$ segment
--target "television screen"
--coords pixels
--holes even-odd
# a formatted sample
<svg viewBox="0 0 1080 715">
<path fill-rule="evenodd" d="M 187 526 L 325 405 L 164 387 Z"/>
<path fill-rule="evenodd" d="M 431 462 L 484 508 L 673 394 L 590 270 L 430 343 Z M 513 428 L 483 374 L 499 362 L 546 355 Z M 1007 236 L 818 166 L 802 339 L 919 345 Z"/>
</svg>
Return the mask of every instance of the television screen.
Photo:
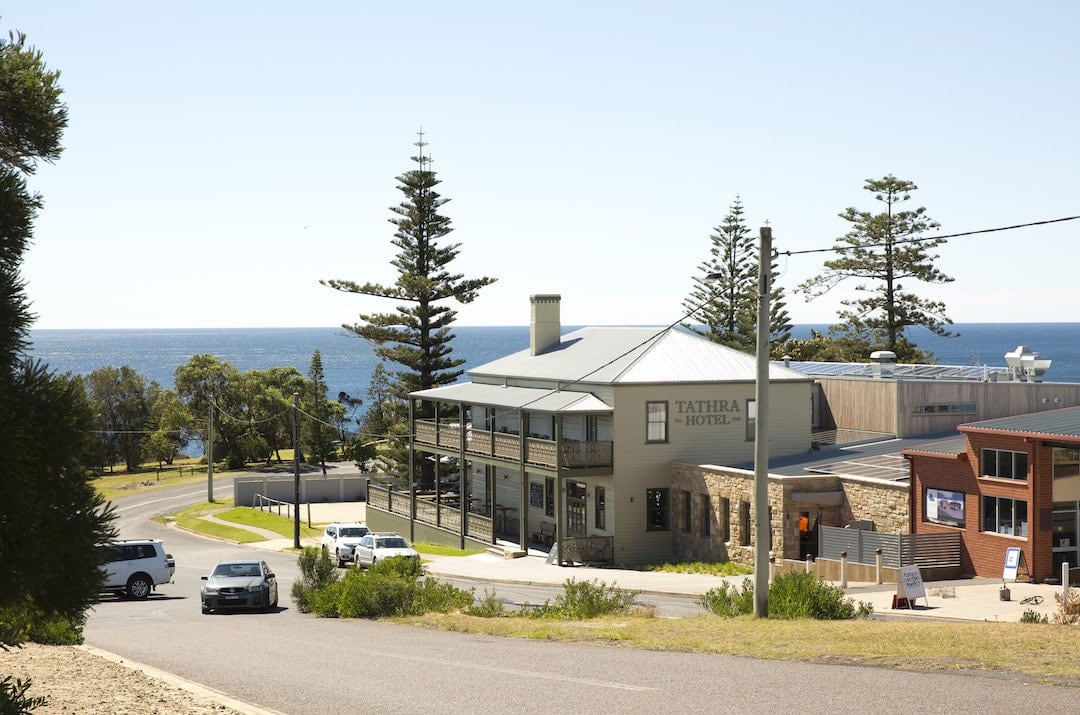
<svg viewBox="0 0 1080 715">
<path fill-rule="evenodd" d="M 965 494 L 961 492 L 949 491 L 937 489 L 926 488 L 924 503 L 924 521 L 939 524 L 963 528 L 965 524 Z"/>
</svg>

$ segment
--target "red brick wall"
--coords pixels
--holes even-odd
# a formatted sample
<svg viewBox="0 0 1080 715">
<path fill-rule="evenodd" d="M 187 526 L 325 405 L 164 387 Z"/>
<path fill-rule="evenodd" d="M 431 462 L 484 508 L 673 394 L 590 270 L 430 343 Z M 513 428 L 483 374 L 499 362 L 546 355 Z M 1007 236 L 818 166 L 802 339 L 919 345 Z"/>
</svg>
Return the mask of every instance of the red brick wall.
<svg viewBox="0 0 1080 715">
<path fill-rule="evenodd" d="M 963 572 L 986 577 L 1001 577 L 1004 567 L 1006 549 L 1020 546 L 1028 569 L 1033 578 L 1041 579 L 1053 576 L 1051 545 L 1050 515 L 1052 504 L 1052 450 L 1020 436 L 977 434 L 967 434 L 967 452 L 959 459 L 950 456 L 912 455 L 914 533 L 932 533 L 955 532 L 957 528 L 924 522 L 924 491 L 926 487 L 963 492 L 965 496 L 965 527 L 962 531 L 961 563 Z M 1028 537 L 1001 535 L 982 531 L 982 495 L 1010 498 L 1027 502 Z M 984 447 L 1026 452 L 1028 456 L 1028 477 L 1026 481 L 979 477 L 981 451 Z"/>
</svg>

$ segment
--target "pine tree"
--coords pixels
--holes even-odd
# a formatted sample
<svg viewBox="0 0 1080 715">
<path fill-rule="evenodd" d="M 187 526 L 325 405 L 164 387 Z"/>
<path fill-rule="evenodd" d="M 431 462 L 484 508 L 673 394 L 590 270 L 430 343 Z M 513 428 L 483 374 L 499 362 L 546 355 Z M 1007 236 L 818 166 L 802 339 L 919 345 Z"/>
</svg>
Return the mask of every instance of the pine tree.
<svg viewBox="0 0 1080 715">
<path fill-rule="evenodd" d="M 307 461 L 317 463 L 321 466 L 323 475 L 327 475 L 326 460 L 335 453 L 335 441 L 338 436 L 338 429 L 334 422 L 337 413 L 344 414 L 344 406 L 332 402 L 327 399 L 327 386 L 320 351 L 316 350 L 312 354 L 303 402 L 304 418 L 301 423 L 301 431 L 303 447 Z"/>
<path fill-rule="evenodd" d="M 912 326 L 922 326 L 941 336 L 952 335 L 944 326 L 950 323 L 943 303 L 926 299 L 904 289 L 902 282 L 908 279 L 933 284 L 949 283 L 953 280 L 935 267 L 931 249 L 944 243 L 944 239 L 926 239 L 921 235 L 940 226 L 926 215 L 924 206 L 911 210 L 898 210 L 899 204 L 910 200 L 910 193 L 918 189 L 914 183 L 888 175 L 878 180 L 867 179 L 864 189 L 871 192 L 876 200 L 885 204 L 886 211 L 876 214 L 849 207 L 839 216 L 852 225 L 851 230 L 838 240 L 836 248 L 839 257 L 825 262 L 825 271 L 799 285 L 799 290 L 812 298 L 822 295 L 850 277 L 860 280 L 854 291 L 866 297 L 841 301 L 845 308 L 837 315 L 842 322 L 829 332 L 867 340 L 875 349 L 900 350 L 906 341 L 905 328 Z"/>
<path fill-rule="evenodd" d="M 396 215 L 389 220 L 397 227 L 392 244 L 400 250 L 391 264 L 398 273 L 397 281 L 390 285 L 334 279 L 321 282 L 340 291 L 388 299 L 398 303 L 394 312 L 360 314 L 358 323 L 342 327 L 376 344 L 376 352 L 381 358 L 405 368 L 396 373 L 395 393 L 403 401 L 409 393 L 452 383 L 463 373 L 464 360 L 451 358 L 453 334 L 450 329 L 457 312 L 447 304 L 451 300 L 465 305 L 476 298 L 480 289 L 496 281 L 488 277 L 467 279 L 461 274 L 451 273 L 448 267 L 459 253 L 460 243 L 440 245 L 439 241 L 452 231 L 450 219 L 438 212 L 448 200 L 440 196 L 435 189 L 440 182 L 431 168 L 432 158 L 426 154 L 422 130 L 417 143 L 418 155 L 411 158 L 418 166 L 396 178 L 405 201 L 390 210 Z M 434 473 L 428 459 L 423 461 L 422 485 L 433 485 Z M 434 407 L 426 400 L 416 418 L 432 417 Z M 397 454 L 402 454 L 399 444 Z"/>
<path fill-rule="evenodd" d="M 693 289 L 683 304 L 690 320 L 683 326 L 713 341 L 751 354 L 756 350 L 759 256 L 757 244 L 745 220 L 741 198 L 736 195 L 722 224 L 716 227 L 711 235 L 710 259 L 699 265 L 700 273 L 693 278 Z M 778 270 L 774 261 L 770 266 L 773 287 L 770 294 L 770 341 L 788 340 L 792 326 L 784 304 L 784 293 L 777 283 Z"/>
<path fill-rule="evenodd" d="M 79 643 L 86 610 L 96 599 L 102 581 L 96 544 L 115 535 L 113 511 L 93 488 L 86 465 L 93 418 L 80 380 L 52 374 L 46 366 L 27 357 L 28 332 L 33 319 L 20 275 L 20 267 L 42 199 L 28 190 L 26 177 L 34 172 L 38 160 L 54 161 L 62 151 L 60 139 L 67 122 L 67 109 L 60 99 L 59 73 L 47 69 L 40 52 L 27 45 L 21 33 L 0 40 L 0 317 L 0 473 L 0 645 L 15 644 L 29 637 L 69 638 Z"/>
</svg>

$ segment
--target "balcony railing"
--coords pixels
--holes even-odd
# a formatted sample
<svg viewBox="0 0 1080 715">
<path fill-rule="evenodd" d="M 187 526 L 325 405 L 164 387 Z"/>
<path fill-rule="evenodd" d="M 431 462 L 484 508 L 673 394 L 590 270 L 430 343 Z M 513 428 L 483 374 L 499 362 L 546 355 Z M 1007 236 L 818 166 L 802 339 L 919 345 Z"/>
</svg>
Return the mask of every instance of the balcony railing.
<svg viewBox="0 0 1080 715">
<path fill-rule="evenodd" d="M 559 444 L 553 440 L 526 436 L 524 440 L 524 462 L 531 464 L 552 468 L 559 466 L 570 469 L 596 467 L 609 467 L 613 465 L 613 443 L 609 441 L 563 441 Z M 476 429 L 466 424 L 464 450 L 466 454 L 497 458 L 515 462 L 522 458 L 522 438 L 517 434 Z M 415 420 L 414 425 L 416 443 L 456 450 L 461 449 L 461 425 L 456 422 L 437 422 L 433 420 Z"/>
</svg>

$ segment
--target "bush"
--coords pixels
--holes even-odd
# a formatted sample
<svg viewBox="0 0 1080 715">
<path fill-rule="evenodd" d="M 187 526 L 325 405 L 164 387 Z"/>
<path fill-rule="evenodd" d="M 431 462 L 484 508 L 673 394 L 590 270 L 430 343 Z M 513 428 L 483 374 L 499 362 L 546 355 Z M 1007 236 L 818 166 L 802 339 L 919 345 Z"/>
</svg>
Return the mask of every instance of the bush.
<svg viewBox="0 0 1080 715">
<path fill-rule="evenodd" d="M 1055 598 L 1058 604 L 1058 610 L 1054 615 L 1053 622 L 1057 624 L 1070 625 L 1075 625 L 1080 624 L 1080 595 L 1076 590 L 1070 588 L 1067 594 L 1063 597 L 1061 593 L 1055 593 Z"/>
<path fill-rule="evenodd" d="M 340 581 L 331 565 L 335 578 L 331 581 L 306 592 L 306 608 L 322 617 L 370 618 L 417 615 L 429 612 L 447 612 L 469 607 L 474 601 L 473 593 L 433 579 L 420 580 L 420 565 L 417 559 L 395 557 L 378 562 L 368 570 L 350 569 Z M 328 564 L 329 554 L 323 549 Z M 294 592 L 299 583 L 294 584 Z"/>
<path fill-rule="evenodd" d="M 504 602 L 498 598 L 495 592 L 485 589 L 485 595 L 480 601 L 471 605 L 465 609 L 465 613 L 469 615 L 487 618 L 494 618 L 506 616 L 507 612 Z"/>
<path fill-rule="evenodd" d="M 0 681 L 0 713 L 15 715 L 21 715 L 32 712 L 35 708 L 44 707 L 48 704 L 47 698 L 43 696 L 28 696 L 27 692 L 32 683 L 32 679 L 15 679 L 11 676 L 5 676 Z"/>
<path fill-rule="evenodd" d="M 298 559 L 301 576 L 293 583 L 291 593 L 293 601 L 301 612 L 309 612 L 313 610 L 311 602 L 315 593 L 337 582 L 339 577 L 336 565 L 331 559 L 325 546 L 317 547 L 304 547 Z"/>
<path fill-rule="evenodd" d="M 1045 624 L 1050 622 L 1048 616 L 1040 614 L 1033 609 L 1026 609 L 1023 613 L 1020 619 L 1020 623 L 1040 623 Z"/>
<path fill-rule="evenodd" d="M 564 582 L 564 592 L 556 597 L 553 604 L 547 602 L 530 613 L 533 617 L 554 618 L 569 620 L 582 620 L 612 613 L 624 612 L 630 609 L 640 592 L 622 589 L 613 584 L 609 586 L 598 581 L 578 581 L 571 578 Z"/>
<path fill-rule="evenodd" d="M 753 613 L 753 584 L 750 579 L 744 579 L 742 589 L 725 581 L 719 587 L 709 590 L 701 596 L 700 603 L 707 610 L 714 614 L 726 617 L 734 617 Z"/>
<path fill-rule="evenodd" d="M 815 575 L 802 572 L 789 572 L 773 579 L 768 593 L 768 617 L 782 619 L 811 618 L 821 620 L 838 620 L 868 617 L 873 611 L 872 605 L 866 602 L 855 603 L 853 599 L 845 598 L 843 589 L 826 583 Z M 701 597 L 702 606 L 714 614 L 729 617 L 753 613 L 754 597 L 754 583 L 749 579 L 745 579 L 741 590 L 726 583 L 715 589 L 711 589 Z"/>
</svg>

